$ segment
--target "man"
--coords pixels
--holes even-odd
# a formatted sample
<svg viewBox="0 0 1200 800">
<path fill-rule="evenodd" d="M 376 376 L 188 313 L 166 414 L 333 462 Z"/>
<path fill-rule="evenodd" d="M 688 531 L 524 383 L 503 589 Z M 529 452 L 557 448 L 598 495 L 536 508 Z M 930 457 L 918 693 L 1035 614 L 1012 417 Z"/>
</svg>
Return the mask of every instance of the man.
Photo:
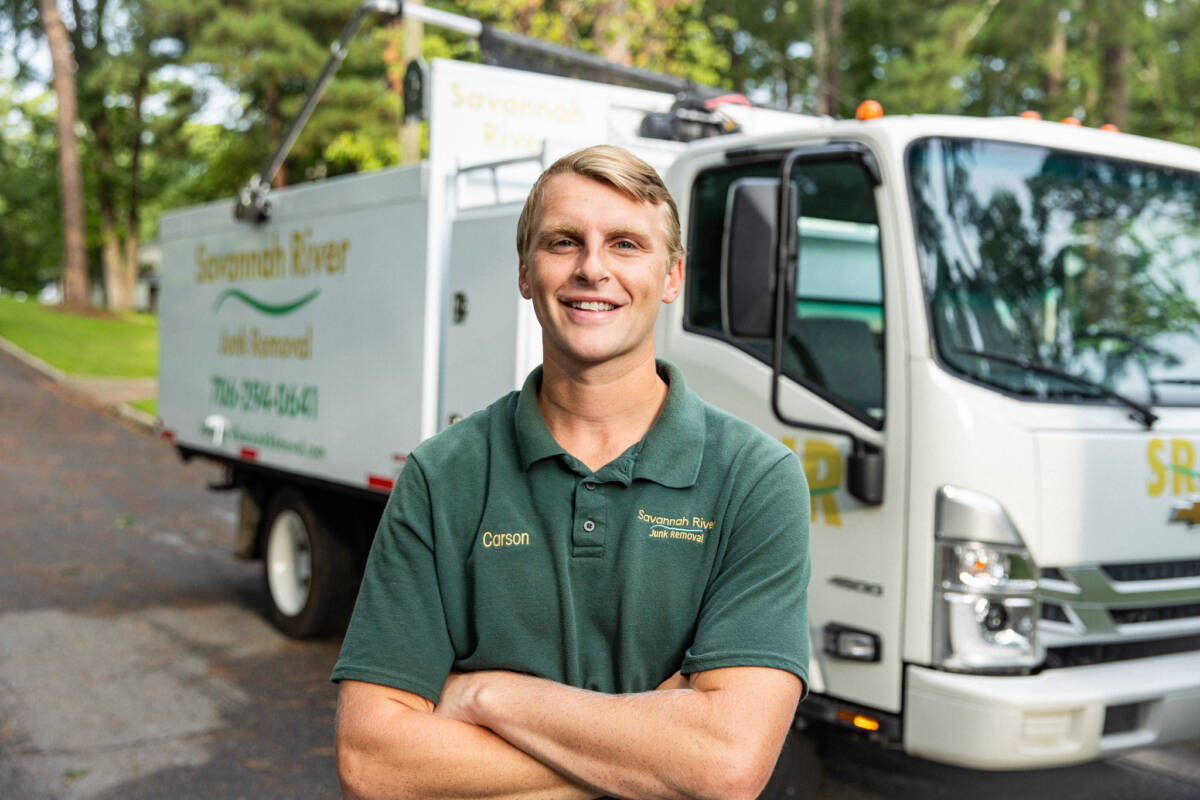
<svg viewBox="0 0 1200 800">
<path fill-rule="evenodd" d="M 542 328 L 543 363 L 518 391 L 423 443 L 409 457 L 381 521 L 349 631 L 332 677 L 341 682 L 337 732 L 339 773 L 346 796 L 434 798 L 756 797 L 769 777 L 804 689 L 807 665 L 808 493 L 797 457 L 776 441 L 698 399 L 675 368 L 654 358 L 654 324 L 660 305 L 677 299 L 683 284 L 683 255 L 677 209 L 654 169 L 622 149 L 600 145 L 563 157 L 533 187 L 518 224 L 519 290 L 531 302 Z"/>
</svg>

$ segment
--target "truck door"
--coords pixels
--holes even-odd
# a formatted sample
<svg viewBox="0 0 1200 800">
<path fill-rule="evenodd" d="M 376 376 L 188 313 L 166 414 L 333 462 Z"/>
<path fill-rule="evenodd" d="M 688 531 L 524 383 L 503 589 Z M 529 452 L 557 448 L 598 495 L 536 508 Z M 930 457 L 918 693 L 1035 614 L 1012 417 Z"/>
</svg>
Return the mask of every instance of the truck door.
<svg viewBox="0 0 1200 800">
<path fill-rule="evenodd" d="M 899 342 L 900 295 L 887 285 L 880 224 L 878 179 L 862 152 L 840 154 L 823 145 L 820 159 L 800 158 L 790 174 L 799 210 L 792 221 L 800 236 L 788 333 L 784 341 L 778 415 L 771 402 L 773 345 L 768 340 L 743 338 L 731 333 L 725 290 L 744 265 L 723 262 L 723 239 L 728 236 L 731 189 L 741 181 L 779 180 L 781 156 L 741 159 L 718 158 L 697 166 L 685 177 L 691 192 L 684 206 L 689 231 L 685 297 L 668 330 L 660 331 L 660 351 L 683 369 L 690 385 L 709 401 L 755 424 L 793 449 L 802 460 L 811 491 L 810 539 L 813 569 L 809 597 L 813 658 L 812 691 L 883 711 L 900 712 L 901 647 L 904 546 L 903 418 L 903 359 Z M 854 438 L 883 451 L 883 503 L 867 504 L 847 492 L 848 460 Z M 786 424 L 785 419 L 848 432 L 842 435 Z M 826 652 L 847 632 L 842 654 Z"/>
</svg>

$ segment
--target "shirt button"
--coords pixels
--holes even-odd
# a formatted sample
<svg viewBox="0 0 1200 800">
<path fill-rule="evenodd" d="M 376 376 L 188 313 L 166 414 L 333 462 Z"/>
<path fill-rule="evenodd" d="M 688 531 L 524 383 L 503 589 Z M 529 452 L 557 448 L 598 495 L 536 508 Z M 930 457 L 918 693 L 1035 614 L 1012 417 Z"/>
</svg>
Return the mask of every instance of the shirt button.
<svg viewBox="0 0 1200 800">
<path fill-rule="evenodd" d="M 594 491 L 597 485 L 593 482 L 584 482 L 584 488 L 590 491 Z"/>
<path fill-rule="evenodd" d="M 584 531 L 591 533 L 595 527 L 595 523 L 591 520 L 584 521 L 583 527 Z"/>
</svg>

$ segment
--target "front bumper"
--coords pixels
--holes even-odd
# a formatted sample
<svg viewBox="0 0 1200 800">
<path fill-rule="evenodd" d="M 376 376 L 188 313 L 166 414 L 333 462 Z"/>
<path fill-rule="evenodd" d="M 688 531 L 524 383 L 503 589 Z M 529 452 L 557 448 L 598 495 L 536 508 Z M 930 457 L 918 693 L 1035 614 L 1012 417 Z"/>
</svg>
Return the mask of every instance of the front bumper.
<svg viewBox="0 0 1200 800">
<path fill-rule="evenodd" d="M 1176 655 L 1046 671 L 1032 676 L 988 676 L 948 673 L 913 665 L 907 667 L 903 742 L 907 753 L 946 763 L 987 770 L 1029 769 L 1078 763 L 1137 748 L 1200 737 L 1200 651 Z"/>
</svg>

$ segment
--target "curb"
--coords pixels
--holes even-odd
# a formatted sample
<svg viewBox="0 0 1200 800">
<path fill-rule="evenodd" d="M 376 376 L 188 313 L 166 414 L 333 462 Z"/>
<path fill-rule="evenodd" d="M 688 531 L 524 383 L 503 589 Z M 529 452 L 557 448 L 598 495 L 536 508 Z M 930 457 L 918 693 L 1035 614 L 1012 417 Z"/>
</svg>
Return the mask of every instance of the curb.
<svg viewBox="0 0 1200 800">
<path fill-rule="evenodd" d="M 0 337 L 0 350 L 16 359 L 37 372 L 80 395 L 90 397 L 87 393 L 71 385 L 71 376 L 19 347 L 7 339 Z M 157 418 L 127 403 L 122 402 L 105 406 L 117 415 L 153 432 L 157 426 Z"/>
<path fill-rule="evenodd" d="M 65 382 L 68 378 L 67 374 L 53 366 L 31 354 L 4 338 L 0 336 L 0 349 L 47 377 L 61 383 Z"/>
</svg>

